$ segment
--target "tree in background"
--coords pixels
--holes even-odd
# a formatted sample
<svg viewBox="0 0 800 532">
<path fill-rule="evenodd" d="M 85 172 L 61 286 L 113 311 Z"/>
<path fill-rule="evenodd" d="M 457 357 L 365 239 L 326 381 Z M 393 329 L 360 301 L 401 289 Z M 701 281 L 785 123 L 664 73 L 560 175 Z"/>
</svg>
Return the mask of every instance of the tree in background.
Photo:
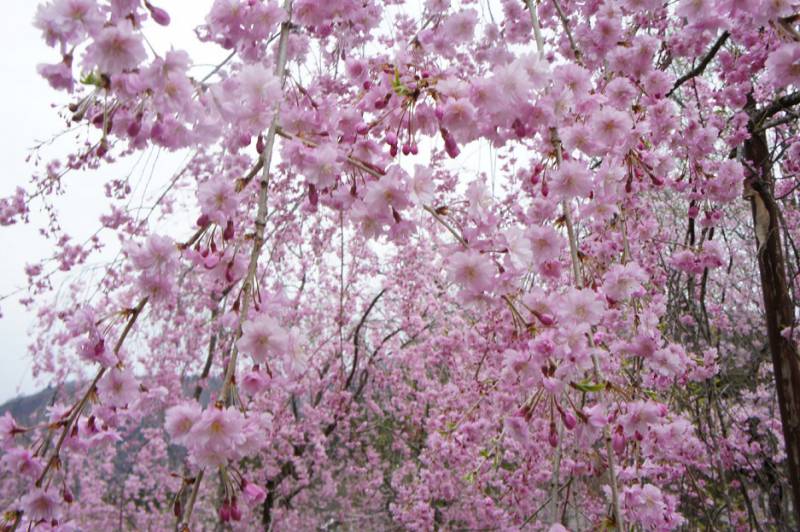
<svg viewBox="0 0 800 532">
<path fill-rule="evenodd" d="M 189 53 L 152 49 L 147 29 L 171 23 L 166 10 L 139 0 L 52 0 L 39 7 L 34 23 L 61 60 L 37 70 L 69 103 L 62 111 L 76 140 L 70 156 L 48 161 L 26 186 L 0 202 L 0 224 L 28 223 L 30 213 L 44 209 L 53 257 L 28 266 L 27 304 L 38 311 L 38 334 L 30 346 L 34 372 L 62 386 L 49 407 L 30 420 L 0 417 L 0 498 L 5 529 L 466 530 L 795 530 L 800 520 L 800 363 L 796 345 L 800 150 L 796 107 L 800 102 L 800 8 L 788 0 L 504 0 L 409 3 L 374 0 L 215 0 L 196 38 L 229 51 L 227 58 L 199 80 Z M 53 200 L 67 188 L 85 186 L 71 178 L 76 171 L 106 169 L 112 162 L 164 151 L 185 151 L 186 164 L 148 195 L 132 177 L 110 176 L 103 185 L 107 201 L 97 234 L 80 244 L 62 231 Z M 54 291 L 59 272 L 84 272 Z"/>
</svg>

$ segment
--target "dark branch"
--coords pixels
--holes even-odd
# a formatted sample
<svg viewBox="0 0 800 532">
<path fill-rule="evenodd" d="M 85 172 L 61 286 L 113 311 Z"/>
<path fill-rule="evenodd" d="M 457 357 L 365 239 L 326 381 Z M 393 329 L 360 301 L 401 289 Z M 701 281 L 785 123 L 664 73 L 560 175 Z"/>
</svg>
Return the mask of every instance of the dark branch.
<svg viewBox="0 0 800 532">
<path fill-rule="evenodd" d="M 677 80 L 672 88 L 666 95 L 668 97 L 682 85 L 688 81 L 698 76 L 703 73 L 708 65 L 720 49 L 730 36 L 729 32 L 725 31 L 720 36 L 698 65 Z"/>
<path fill-rule="evenodd" d="M 372 309 L 386 291 L 385 287 L 376 295 L 362 316 L 354 331 L 353 337 L 354 347 L 353 363 L 349 374 L 346 380 L 344 387 L 346 389 L 350 387 L 354 375 L 358 364 L 359 344 L 359 337 L 360 331 Z"/>
<path fill-rule="evenodd" d="M 767 119 L 800 103 L 800 91 L 799 91 L 779 98 L 757 113 L 753 118 L 753 124 L 757 126 Z"/>
</svg>

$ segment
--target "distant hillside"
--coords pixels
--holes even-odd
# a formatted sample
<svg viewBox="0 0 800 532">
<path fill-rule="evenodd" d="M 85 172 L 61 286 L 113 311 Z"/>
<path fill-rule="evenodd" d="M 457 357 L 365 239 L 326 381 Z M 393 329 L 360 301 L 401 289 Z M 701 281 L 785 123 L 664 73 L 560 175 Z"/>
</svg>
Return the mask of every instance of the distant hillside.
<svg viewBox="0 0 800 532">
<path fill-rule="evenodd" d="M 49 386 L 43 390 L 31 395 L 14 398 L 1 405 L 0 406 L 0 415 L 10 412 L 15 419 L 20 423 L 24 425 L 29 424 L 37 417 L 46 411 L 47 407 L 60 397 L 69 396 L 73 394 L 76 386 L 74 382 L 69 382 L 57 388 Z"/>
<path fill-rule="evenodd" d="M 30 425 L 45 412 L 47 407 L 55 402 L 65 402 L 65 398 L 71 397 L 75 393 L 76 387 L 76 382 L 68 382 L 59 387 L 50 386 L 34 394 L 14 398 L 0 405 L 0 417 L 8 411 L 21 425 Z M 218 389 L 221 381 L 218 377 L 209 378 L 200 399 L 201 404 L 206 405 L 209 399 L 209 391 Z M 188 398 L 192 396 L 196 378 L 189 378 L 184 384 L 184 396 Z"/>
</svg>

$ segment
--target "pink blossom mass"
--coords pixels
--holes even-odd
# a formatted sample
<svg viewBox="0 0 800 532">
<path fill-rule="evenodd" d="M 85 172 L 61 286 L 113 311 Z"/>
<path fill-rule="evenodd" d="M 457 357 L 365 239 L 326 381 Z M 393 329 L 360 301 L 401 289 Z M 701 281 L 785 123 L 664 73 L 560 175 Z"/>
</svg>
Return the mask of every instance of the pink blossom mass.
<svg viewBox="0 0 800 532">
<path fill-rule="evenodd" d="M 48 112 L 64 126 L 24 154 L 28 176 L 9 171 L 0 207 L 0 226 L 20 239 L 2 252 L 6 264 L 18 264 L 23 285 L 0 296 L 2 310 L 22 307 L 33 323 L 7 346 L 27 342 L 29 374 L 43 390 L 0 409 L 0 530 L 5 531 L 151 530 L 394 531 L 795 531 L 800 525 L 800 6 L 792 0 L 213 0 L 186 3 L 155 0 L 40 0 L 30 23 L 43 48 L 29 70 L 52 97 L 4 103 Z M 90 232 L 73 222 L 74 206 L 92 222 Z M 47 243 L 47 254 L 28 253 L 28 238 Z M 191 31 L 183 32 L 189 9 L 198 17 Z M 99 200 L 74 205 L 76 192 Z M 29 130 L 8 122 L 13 136 Z"/>
</svg>

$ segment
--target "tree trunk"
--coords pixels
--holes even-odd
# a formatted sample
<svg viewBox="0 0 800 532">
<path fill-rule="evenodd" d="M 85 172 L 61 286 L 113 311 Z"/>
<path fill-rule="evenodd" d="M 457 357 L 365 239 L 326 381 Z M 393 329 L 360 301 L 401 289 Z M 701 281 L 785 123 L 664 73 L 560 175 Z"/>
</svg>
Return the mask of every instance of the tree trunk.
<svg viewBox="0 0 800 532">
<path fill-rule="evenodd" d="M 790 295 L 781 243 L 780 220 L 780 207 L 774 198 L 770 156 L 766 136 L 763 131 L 757 132 L 751 121 L 750 128 L 751 136 L 744 144 L 744 157 L 752 163 L 751 175 L 747 179 L 745 188 L 751 203 L 755 233 L 769 348 L 770 348 L 788 462 L 788 469 L 793 495 L 795 522 L 800 525 L 800 358 L 793 340 L 782 335 L 782 330 L 795 324 L 795 309 Z"/>
</svg>

